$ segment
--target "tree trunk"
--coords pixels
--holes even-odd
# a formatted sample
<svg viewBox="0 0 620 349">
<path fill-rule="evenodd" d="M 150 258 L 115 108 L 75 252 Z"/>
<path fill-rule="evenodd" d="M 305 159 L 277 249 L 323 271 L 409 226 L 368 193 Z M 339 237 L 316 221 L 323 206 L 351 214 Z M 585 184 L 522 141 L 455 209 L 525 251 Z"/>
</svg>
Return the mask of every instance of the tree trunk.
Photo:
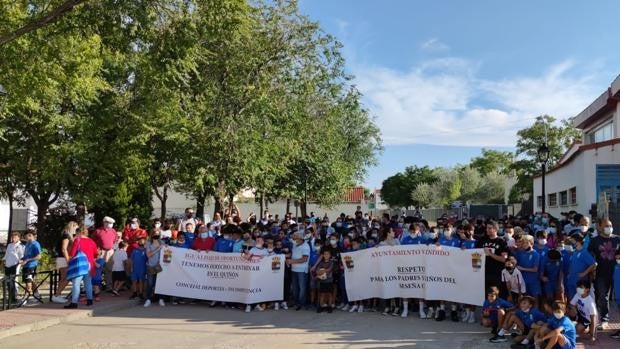
<svg viewBox="0 0 620 349">
<path fill-rule="evenodd" d="M 35 200 L 37 207 L 37 215 L 36 228 L 37 234 L 41 237 L 45 236 L 46 231 L 44 231 L 47 212 L 49 208 L 49 204 L 47 198 L 43 198 L 40 200 Z"/>
<path fill-rule="evenodd" d="M 215 213 L 219 213 L 222 218 L 223 216 L 223 209 L 222 200 L 220 196 L 214 196 L 214 212 L 213 216 L 215 217 Z"/>
<path fill-rule="evenodd" d="M 165 220 L 167 211 L 167 201 L 168 195 L 167 193 L 168 189 L 167 185 L 164 185 L 163 189 L 162 196 L 160 199 L 161 204 L 160 211 L 160 218 L 162 221 Z"/>
<path fill-rule="evenodd" d="M 304 222 L 307 216 L 307 204 L 305 200 L 304 199 L 300 200 L 301 204 L 300 203 L 301 214 L 302 220 L 303 218 Z"/>
<path fill-rule="evenodd" d="M 9 240 L 7 240 L 7 244 L 10 240 L 10 235 L 12 231 L 13 215 L 13 208 L 14 196 L 12 192 L 9 192 L 7 196 L 8 196 L 9 206 L 8 228 L 8 236 Z"/>
<path fill-rule="evenodd" d="M 260 198 L 260 210 L 258 215 L 257 216 L 257 221 L 258 221 L 262 220 L 263 216 L 264 206 L 264 197 L 261 193 Z"/>
<path fill-rule="evenodd" d="M 199 194 L 196 199 L 196 218 L 200 218 L 202 220 L 204 219 L 205 205 L 206 195 L 203 190 L 203 192 L 199 193 Z"/>
<path fill-rule="evenodd" d="M 291 200 L 290 198 L 287 198 L 286 203 L 286 210 L 285 215 L 289 213 L 290 212 L 290 208 Z"/>
</svg>

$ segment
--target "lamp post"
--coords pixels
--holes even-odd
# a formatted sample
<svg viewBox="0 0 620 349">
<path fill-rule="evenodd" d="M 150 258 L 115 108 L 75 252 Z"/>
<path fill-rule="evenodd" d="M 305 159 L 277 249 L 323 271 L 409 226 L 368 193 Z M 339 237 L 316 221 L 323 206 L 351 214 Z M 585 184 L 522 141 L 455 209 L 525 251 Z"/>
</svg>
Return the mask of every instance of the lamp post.
<svg viewBox="0 0 620 349">
<path fill-rule="evenodd" d="M 545 178 L 547 167 L 547 163 L 549 159 L 549 149 L 546 141 L 538 148 L 537 153 L 538 161 L 541 165 L 542 171 L 541 183 L 542 201 L 542 213 L 545 213 L 546 201 L 545 182 Z"/>
</svg>

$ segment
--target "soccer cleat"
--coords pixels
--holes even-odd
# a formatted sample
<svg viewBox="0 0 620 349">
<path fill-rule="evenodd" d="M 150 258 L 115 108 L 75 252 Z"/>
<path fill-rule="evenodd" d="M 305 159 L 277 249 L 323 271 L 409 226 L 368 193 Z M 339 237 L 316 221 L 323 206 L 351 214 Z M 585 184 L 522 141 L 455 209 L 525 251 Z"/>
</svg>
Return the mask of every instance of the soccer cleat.
<svg viewBox="0 0 620 349">
<path fill-rule="evenodd" d="M 357 305 L 353 305 L 349 311 L 351 313 L 353 313 L 357 311 L 358 307 Z"/>
</svg>

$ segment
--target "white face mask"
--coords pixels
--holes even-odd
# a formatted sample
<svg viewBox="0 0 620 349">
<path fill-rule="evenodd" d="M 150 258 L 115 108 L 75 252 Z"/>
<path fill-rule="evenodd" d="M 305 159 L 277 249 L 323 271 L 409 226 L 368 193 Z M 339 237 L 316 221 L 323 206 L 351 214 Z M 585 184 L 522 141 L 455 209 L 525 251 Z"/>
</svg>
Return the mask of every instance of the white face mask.
<svg viewBox="0 0 620 349">
<path fill-rule="evenodd" d="M 570 253 L 572 253 L 574 250 L 572 245 L 565 245 L 564 247 L 564 251 L 565 250 Z"/>
<path fill-rule="evenodd" d="M 576 291 L 578 295 L 583 296 L 584 292 L 585 294 L 585 289 L 580 287 L 576 289 Z"/>
<path fill-rule="evenodd" d="M 200 233 L 200 237 L 203 239 L 209 238 L 208 237 L 208 233 L 206 232 L 202 232 L 204 233 Z"/>
<path fill-rule="evenodd" d="M 556 232 L 556 228 L 550 227 L 548 230 L 549 233 L 551 234 L 555 234 Z"/>
<path fill-rule="evenodd" d="M 620 266 L 620 259 L 616 259 L 617 264 L 619 264 Z"/>
<path fill-rule="evenodd" d="M 133 223 L 130 225 L 131 229 L 138 229 L 138 225 L 137 223 Z"/>
<path fill-rule="evenodd" d="M 444 230 L 443 233 L 445 237 L 451 237 L 452 233 L 450 230 Z"/>
<path fill-rule="evenodd" d="M 160 228 L 161 227 L 161 223 L 155 223 L 154 227 L 155 225 L 155 228 Z"/>
<path fill-rule="evenodd" d="M 337 244 L 337 240 L 330 240 L 330 242 L 331 246 L 335 247 Z"/>
<path fill-rule="evenodd" d="M 610 235 L 613 234 L 613 227 L 604 227 L 604 232 L 606 235 Z"/>
<path fill-rule="evenodd" d="M 579 227 L 580 231 L 583 233 L 587 232 L 588 230 L 588 226 L 583 225 Z"/>
<path fill-rule="evenodd" d="M 547 243 L 547 239 L 538 239 L 538 244 L 541 245 L 546 245 Z"/>
<path fill-rule="evenodd" d="M 106 228 L 110 228 L 109 229 L 113 227 L 113 223 L 106 223 Z"/>
<path fill-rule="evenodd" d="M 553 314 L 556 319 L 558 319 L 558 320 L 563 318 L 564 316 L 564 314 L 562 313 L 556 313 L 554 312 Z"/>
</svg>

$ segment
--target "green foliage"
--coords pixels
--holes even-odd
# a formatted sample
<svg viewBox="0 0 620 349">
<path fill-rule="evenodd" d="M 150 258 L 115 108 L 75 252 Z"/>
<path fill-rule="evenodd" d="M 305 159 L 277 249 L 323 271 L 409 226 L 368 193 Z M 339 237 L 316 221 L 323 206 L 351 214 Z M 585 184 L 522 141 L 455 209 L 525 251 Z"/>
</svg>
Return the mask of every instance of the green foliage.
<svg viewBox="0 0 620 349">
<path fill-rule="evenodd" d="M 506 151 L 500 151 L 489 149 L 484 149 L 483 147 L 481 156 L 473 158 L 470 163 L 470 166 L 479 172 L 483 176 L 493 172 L 509 175 L 512 170 L 512 165 L 514 161 L 514 154 Z"/>
<path fill-rule="evenodd" d="M 404 172 L 400 172 L 384 180 L 382 184 L 381 193 L 383 200 L 389 205 L 393 207 L 409 207 L 417 204 L 415 199 L 410 195 L 417 187 L 419 185 L 423 183 L 432 184 L 441 179 L 437 173 L 427 166 L 421 167 L 411 166 L 406 168 Z"/>
</svg>

